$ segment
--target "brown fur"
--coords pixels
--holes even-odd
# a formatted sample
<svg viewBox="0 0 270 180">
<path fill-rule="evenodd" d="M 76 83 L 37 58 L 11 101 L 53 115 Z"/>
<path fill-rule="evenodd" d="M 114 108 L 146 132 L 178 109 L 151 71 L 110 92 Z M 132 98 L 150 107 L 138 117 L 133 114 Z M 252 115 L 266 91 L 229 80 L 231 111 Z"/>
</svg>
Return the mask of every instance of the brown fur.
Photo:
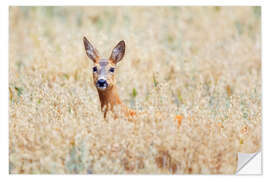
<svg viewBox="0 0 270 180">
<path fill-rule="evenodd" d="M 116 105 L 120 105 L 121 111 L 124 112 L 125 115 L 130 118 L 131 117 L 135 115 L 136 113 L 135 111 L 131 110 L 124 104 L 122 102 L 119 97 L 115 86 L 113 86 L 113 87 L 104 91 L 98 90 L 99 97 L 100 101 L 101 109 L 104 113 L 104 118 L 106 118 L 106 115 L 108 111 L 110 111 L 114 112 L 114 108 Z M 115 118 L 117 117 L 115 114 Z"/>
<path fill-rule="evenodd" d="M 120 108 L 123 113 L 131 120 L 134 115 L 136 115 L 136 111 L 130 110 L 127 106 L 122 103 L 118 95 L 115 84 L 114 77 L 114 73 L 101 74 L 104 76 L 106 76 L 106 80 L 108 84 L 107 88 L 103 90 L 99 89 L 96 85 L 97 82 L 99 77 L 99 73 L 93 72 L 93 80 L 98 92 L 100 101 L 101 109 L 104 113 L 104 118 L 106 118 L 107 112 L 110 111 L 114 112 L 114 108 L 116 105 L 120 105 Z M 108 61 L 109 63 L 105 66 L 103 67 L 106 67 L 106 73 L 110 68 L 111 67 L 115 67 L 118 62 L 121 61 L 125 53 L 125 43 L 124 41 L 120 41 L 112 51 L 112 53 Z M 87 56 L 94 61 L 94 65 L 97 69 L 97 71 L 100 71 L 100 67 L 99 62 L 101 62 L 98 54 L 96 49 L 93 46 L 87 39 L 85 36 L 83 39 L 86 52 Z M 101 61 L 106 61 L 106 58 Z M 115 118 L 117 117 L 115 113 Z"/>
</svg>

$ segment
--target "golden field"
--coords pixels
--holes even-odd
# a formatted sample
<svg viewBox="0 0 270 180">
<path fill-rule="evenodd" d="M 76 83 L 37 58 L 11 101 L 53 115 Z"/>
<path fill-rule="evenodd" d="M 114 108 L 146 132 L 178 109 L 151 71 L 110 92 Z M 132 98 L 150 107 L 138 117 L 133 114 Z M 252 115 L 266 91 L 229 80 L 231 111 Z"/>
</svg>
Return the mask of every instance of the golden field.
<svg viewBox="0 0 270 180">
<path fill-rule="evenodd" d="M 10 7 L 9 12 L 9 174 L 64 174 L 184 174 L 190 173 L 201 174 L 235 174 L 237 165 L 237 152 L 258 152 L 261 148 L 261 121 L 262 117 L 261 96 L 261 13 L 259 7 Z M 123 60 L 119 62 L 115 74 L 117 88 L 121 99 L 129 108 L 149 113 L 136 116 L 136 122 L 129 122 L 124 116 L 114 119 L 111 114 L 105 121 L 101 112 L 97 91 L 92 80 L 92 62 L 86 55 L 83 44 L 83 36 L 87 37 L 98 50 L 101 57 L 108 58 L 113 47 L 121 40 L 126 41 L 126 54 Z"/>
</svg>

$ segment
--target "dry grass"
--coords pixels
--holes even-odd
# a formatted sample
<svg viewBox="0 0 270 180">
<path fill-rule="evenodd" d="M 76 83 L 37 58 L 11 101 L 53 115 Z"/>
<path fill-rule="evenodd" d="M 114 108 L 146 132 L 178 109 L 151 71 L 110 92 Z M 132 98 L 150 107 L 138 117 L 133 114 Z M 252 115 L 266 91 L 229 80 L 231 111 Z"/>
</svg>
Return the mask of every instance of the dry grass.
<svg viewBox="0 0 270 180">
<path fill-rule="evenodd" d="M 102 7 L 50 7 L 44 8 L 10 7 L 9 69 L 9 158 L 10 173 L 107 173 L 111 174 L 120 173 L 235 173 L 237 163 L 236 152 L 254 152 L 259 150 L 261 146 L 261 35 L 260 8 L 252 7 Z M 130 107 L 139 111 L 147 111 L 149 115 L 138 115 L 135 124 L 124 118 L 114 119 L 110 117 L 105 121 L 101 112 L 97 92 L 93 84 L 91 70 L 92 63 L 85 54 L 82 39 L 85 34 L 104 57 L 109 57 L 112 48 L 122 39 L 126 41 L 127 46 L 126 55 L 116 69 L 117 87 L 122 100 Z"/>
</svg>

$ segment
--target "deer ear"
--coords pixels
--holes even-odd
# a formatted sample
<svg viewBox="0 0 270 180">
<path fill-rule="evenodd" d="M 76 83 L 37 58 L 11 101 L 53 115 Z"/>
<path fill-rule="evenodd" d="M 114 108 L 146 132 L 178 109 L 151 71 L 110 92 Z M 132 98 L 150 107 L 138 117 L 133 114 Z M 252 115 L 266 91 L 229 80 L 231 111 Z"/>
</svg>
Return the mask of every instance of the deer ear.
<svg viewBox="0 0 270 180">
<path fill-rule="evenodd" d="M 83 40 L 87 56 L 94 61 L 95 64 L 98 60 L 99 56 L 98 57 L 98 53 L 97 51 L 87 39 L 88 38 L 84 37 Z"/>
<path fill-rule="evenodd" d="M 121 60 L 122 60 L 123 57 L 125 53 L 125 43 L 122 39 L 122 41 L 120 41 L 112 51 L 112 53 L 110 57 L 110 60 L 115 64 L 119 62 Z"/>
</svg>

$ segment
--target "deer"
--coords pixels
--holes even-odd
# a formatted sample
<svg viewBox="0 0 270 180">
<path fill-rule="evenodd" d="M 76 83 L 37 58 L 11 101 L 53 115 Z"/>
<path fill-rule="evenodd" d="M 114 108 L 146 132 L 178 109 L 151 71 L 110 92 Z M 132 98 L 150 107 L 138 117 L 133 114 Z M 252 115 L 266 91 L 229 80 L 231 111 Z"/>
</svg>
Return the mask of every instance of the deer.
<svg viewBox="0 0 270 180">
<path fill-rule="evenodd" d="M 117 89 L 114 76 L 115 72 L 116 65 L 122 60 L 125 54 L 125 41 L 121 40 L 113 49 L 109 58 L 100 58 L 98 52 L 84 35 L 83 41 L 86 53 L 89 59 L 93 60 L 93 66 L 92 70 L 93 76 L 93 83 L 97 90 L 99 97 L 100 102 L 101 110 L 104 114 L 104 119 L 106 119 L 107 113 L 110 111 L 114 113 L 114 117 L 117 118 L 117 116 L 115 113 L 115 106 L 120 106 L 120 109 L 125 115 L 129 120 L 133 120 L 133 118 L 137 113 L 133 110 L 129 109 L 126 105 L 122 103 L 117 92 Z"/>
<path fill-rule="evenodd" d="M 87 57 L 92 60 L 94 64 L 92 69 L 93 73 L 93 81 L 98 93 L 100 102 L 101 110 L 104 114 L 104 119 L 106 119 L 106 114 L 110 111 L 114 113 L 114 118 L 117 118 L 117 115 L 114 110 L 114 106 L 119 106 L 122 113 L 127 117 L 129 121 L 134 121 L 136 116 L 140 114 L 147 114 L 147 112 L 137 112 L 133 110 L 128 108 L 125 104 L 123 104 L 118 95 L 114 77 L 115 69 L 116 65 L 122 60 L 125 54 L 125 41 L 121 40 L 113 49 L 109 58 L 108 59 L 104 58 L 100 58 L 98 52 L 84 35 L 83 41 Z M 175 118 L 178 127 L 180 127 L 183 117 L 182 115 L 176 115 Z"/>
</svg>

